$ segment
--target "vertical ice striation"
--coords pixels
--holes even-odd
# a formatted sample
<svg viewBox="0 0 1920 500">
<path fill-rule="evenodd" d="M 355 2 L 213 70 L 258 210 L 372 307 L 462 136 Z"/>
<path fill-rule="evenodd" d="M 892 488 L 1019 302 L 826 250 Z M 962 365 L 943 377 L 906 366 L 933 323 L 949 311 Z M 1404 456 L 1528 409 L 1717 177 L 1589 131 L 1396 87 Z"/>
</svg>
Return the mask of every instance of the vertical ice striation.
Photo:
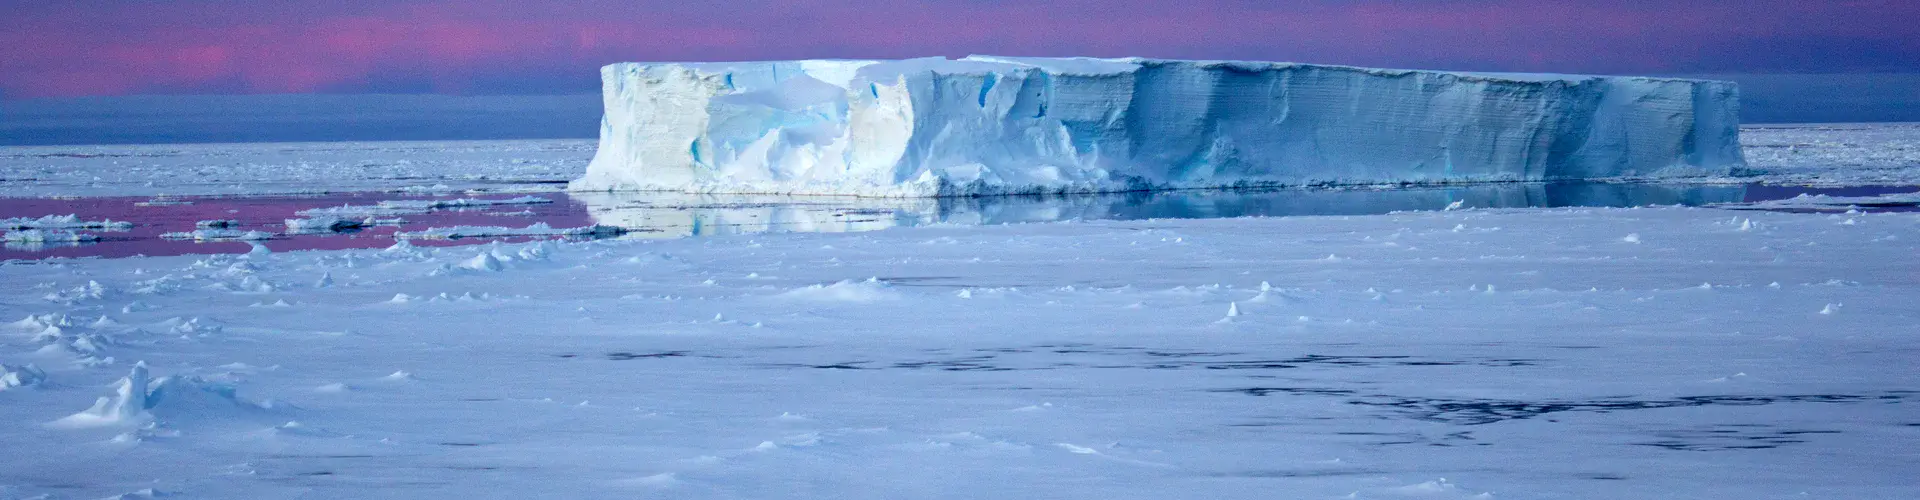
<svg viewBox="0 0 1920 500">
<path fill-rule="evenodd" d="M 1457 73 L 1260 62 L 970 56 L 886 61 L 809 60 L 784 62 L 616 64 L 602 68 L 606 109 L 598 153 L 575 190 L 659 190 L 710 193 L 781 193 L 907 197 L 1225 187 L 1474 182 L 1727 175 L 1743 164 L 1738 142 L 1737 89 L 1733 83 L 1661 78 Z"/>
</svg>

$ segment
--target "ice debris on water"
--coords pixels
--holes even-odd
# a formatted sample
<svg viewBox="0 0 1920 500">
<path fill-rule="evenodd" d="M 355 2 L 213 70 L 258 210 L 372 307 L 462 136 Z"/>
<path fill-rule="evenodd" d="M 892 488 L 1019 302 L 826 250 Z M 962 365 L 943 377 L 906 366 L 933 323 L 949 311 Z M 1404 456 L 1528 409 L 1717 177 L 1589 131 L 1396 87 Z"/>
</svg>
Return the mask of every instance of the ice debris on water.
<svg viewBox="0 0 1920 500">
<path fill-rule="evenodd" d="M 28 230 L 89 229 L 113 231 L 125 231 L 132 228 L 132 224 L 128 222 L 105 219 L 97 221 L 90 221 L 84 220 L 74 214 L 66 215 L 49 215 L 36 218 L 28 217 L 17 217 L 0 219 L 0 229 L 13 230 Z"/>
<path fill-rule="evenodd" d="M 294 218 L 285 219 L 284 223 L 289 234 L 327 233 L 353 230 L 375 225 L 377 221 L 371 218 L 350 218 L 334 216 L 314 216 L 316 217 Z"/>
<path fill-rule="evenodd" d="M 454 239 L 480 237 L 530 236 L 593 237 L 611 237 L 623 235 L 628 231 L 622 228 L 597 224 L 588 226 L 565 228 L 554 228 L 545 223 L 536 223 L 524 228 L 515 228 L 491 226 L 463 226 L 432 228 L 420 231 L 397 232 L 394 237 L 404 239 Z"/>
<path fill-rule="evenodd" d="M 545 204 L 554 203 L 551 199 L 533 196 L 523 196 L 509 199 L 489 199 L 467 198 L 440 200 L 384 200 L 377 203 L 377 207 L 405 211 L 423 211 L 436 209 L 485 207 L 491 206 Z"/>
<path fill-rule="evenodd" d="M 8 231 L 1 238 L 10 243 L 36 244 L 57 243 L 80 243 L 97 241 L 101 238 L 95 234 L 77 232 L 58 229 L 25 229 Z"/>
<path fill-rule="evenodd" d="M 264 231 L 250 230 L 245 231 L 230 229 L 198 229 L 190 232 L 171 232 L 162 234 L 160 238 L 171 239 L 190 239 L 197 242 L 214 241 L 252 241 L 272 239 L 276 234 Z"/>
<path fill-rule="evenodd" d="M 552 203 L 551 199 L 529 196 L 497 200 L 466 198 L 443 200 L 385 200 L 373 205 L 348 205 L 300 210 L 297 217 L 284 220 L 289 233 L 319 233 L 338 232 L 383 225 L 399 225 L 405 221 L 395 216 L 417 214 L 439 209 L 478 207 L 502 205 L 519 205 Z"/>
</svg>

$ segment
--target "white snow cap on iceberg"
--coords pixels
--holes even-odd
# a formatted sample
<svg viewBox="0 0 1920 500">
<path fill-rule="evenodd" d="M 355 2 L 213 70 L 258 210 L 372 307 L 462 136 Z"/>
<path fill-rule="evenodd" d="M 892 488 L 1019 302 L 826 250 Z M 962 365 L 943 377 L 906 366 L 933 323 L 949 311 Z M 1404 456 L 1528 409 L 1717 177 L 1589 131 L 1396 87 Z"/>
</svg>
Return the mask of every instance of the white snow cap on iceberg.
<svg viewBox="0 0 1920 500">
<path fill-rule="evenodd" d="M 573 190 L 654 190 L 723 193 L 828 194 L 896 197 L 1335 184 L 1422 183 L 1728 175 L 1744 164 L 1738 140 L 1737 89 L 1733 83 L 1663 78 L 1455 73 L 1264 62 L 971 56 L 961 59 L 827 60 L 721 63 L 619 63 L 602 68 L 605 112 L 598 153 Z"/>
</svg>

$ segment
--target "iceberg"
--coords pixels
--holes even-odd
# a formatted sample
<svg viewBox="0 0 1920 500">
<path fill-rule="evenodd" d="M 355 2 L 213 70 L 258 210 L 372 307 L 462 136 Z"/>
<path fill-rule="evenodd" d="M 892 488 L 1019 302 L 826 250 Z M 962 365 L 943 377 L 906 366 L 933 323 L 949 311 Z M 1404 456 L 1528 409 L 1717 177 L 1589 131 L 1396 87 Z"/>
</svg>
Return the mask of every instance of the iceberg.
<svg viewBox="0 0 1920 500">
<path fill-rule="evenodd" d="M 1268 62 L 970 56 L 961 59 L 831 60 L 713 63 L 618 63 L 602 68 L 605 113 L 596 156 L 570 190 L 915 197 L 1111 192 L 1168 189 L 1664 178 L 1733 175 L 1745 166 L 1738 139 L 1738 88 L 1730 82 L 1661 78 L 1416 71 Z"/>
</svg>

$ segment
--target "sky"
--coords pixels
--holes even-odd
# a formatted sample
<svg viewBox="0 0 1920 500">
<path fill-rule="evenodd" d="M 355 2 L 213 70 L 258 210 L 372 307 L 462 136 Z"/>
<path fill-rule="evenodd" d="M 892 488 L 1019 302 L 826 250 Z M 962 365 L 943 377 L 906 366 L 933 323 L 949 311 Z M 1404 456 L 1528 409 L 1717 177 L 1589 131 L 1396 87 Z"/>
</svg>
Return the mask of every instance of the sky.
<svg viewBox="0 0 1920 500">
<path fill-rule="evenodd" d="M 1401 68 L 1610 74 L 1707 75 L 1760 83 L 1747 94 L 1769 121 L 1839 121 L 1920 117 L 1920 0 L 873 0 L 789 0 L 773 2 L 660 0 L 350 0 L 311 2 L 215 0 L 0 0 L 0 130 L 37 126 L 20 120 L 87 105 L 117 107 L 116 96 L 161 95 L 243 96 L 265 94 L 585 95 L 598 92 L 598 67 L 611 62 L 914 57 L 934 55 L 1139 56 L 1202 59 L 1251 59 Z M 576 102 L 542 101 L 553 106 L 555 121 L 590 115 Z M 374 114 L 445 107 L 446 101 L 429 101 Z M 592 118 L 582 118 L 565 133 L 592 135 Z M 156 114 L 181 107 L 140 101 Z M 321 100 L 309 108 L 322 109 L 337 101 Z"/>
<path fill-rule="evenodd" d="M 0 96 L 6 99 L 141 94 L 385 93 L 502 94 L 570 93 L 594 89 L 597 67 L 614 61 L 901 57 L 969 54 L 1130 56 L 1271 60 L 1432 69 L 1623 74 L 1920 72 L 1920 0 L 1304 0 L 895 0 L 881 1 L 789 0 L 774 2 L 658 0 L 345 0 L 318 2 L 207 0 L 3 0 L 0 40 Z"/>
</svg>

